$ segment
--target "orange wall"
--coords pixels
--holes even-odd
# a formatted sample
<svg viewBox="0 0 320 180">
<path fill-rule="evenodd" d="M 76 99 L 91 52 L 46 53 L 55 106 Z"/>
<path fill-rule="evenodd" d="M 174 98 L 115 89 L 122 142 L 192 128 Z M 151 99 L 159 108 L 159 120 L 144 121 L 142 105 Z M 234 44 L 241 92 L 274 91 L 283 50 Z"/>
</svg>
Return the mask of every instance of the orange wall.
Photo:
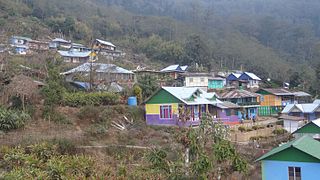
<svg viewBox="0 0 320 180">
<path fill-rule="evenodd" d="M 264 101 L 261 101 L 261 96 L 259 99 L 261 107 L 262 106 L 281 106 L 281 98 L 274 95 L 264 95 Z"/>
</svg>

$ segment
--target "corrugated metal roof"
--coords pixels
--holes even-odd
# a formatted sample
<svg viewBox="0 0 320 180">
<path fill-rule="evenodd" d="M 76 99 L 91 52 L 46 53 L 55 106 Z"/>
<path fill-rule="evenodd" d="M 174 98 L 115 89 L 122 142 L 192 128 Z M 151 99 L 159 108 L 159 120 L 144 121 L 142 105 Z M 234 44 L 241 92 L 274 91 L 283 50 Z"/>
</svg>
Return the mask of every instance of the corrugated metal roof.
<svg viewBox="0 0 320 180">
<path fill-rule="evenodd" d="M 316 104 L 320 104 L 320 99 L 316 99 L 316 101 L 315 99 L 313 103 Z"/>
<path fill-rule="evenodd" d="M 32 41 L 32 39 L 27 37 L 19 36 L 12 36 L 12 38 L 16 39 L 20 39 L 28 41 Z"/>
<path fill-rule="evenodd" d="M 237 78 L 238 78 L 243 74 L 239 73 L 230 73 L 233 75 Z"/>
<path fill-rule="evenodd" d="M 285 89 L 281 88 L 263 88 L 265 89 L 261 89 L 275 95 L 280 96 L 290 95 L 288 96 L 293 95 L 295 94 Z"/>
<path fill-rule="evenodd" d="M 311 103 L 307 104 L 289 104 L 283 109 L 282 113 L 290 113 L 293 108 L 295 107 L 299 109 L 302 113 L 313 113 L 316 109 L 320 107 L 320 104 L 316 104 Z"/>
<path fill-rule="evenodd" d="M 241 107 L 233 103 L 227 101 L 223 101 L 225 102 L 217 103 L 215 106 L 222 109 L 236 108 L 240 108 Z"/>
<path fill-rule="evenodd" d="M 117 47 L 115 45 L 110 42 L 98 39 L 95 40 L 102 44 L 114 47 Z"/>
<path fill-rule="evenodd" d="M 259 95 L 255 93 L 244 90 L 233 90 L 231 91 L 222 93 L 220 96 L 221 98 L 226 99 L 242 98 L 251 97 L 258 97 Z"/>
<path fill-rule="evenodd" d="M 184 71 L 186 71 L 188 67 L 187 65 L 183 65 L 185 66 L 180 66 L 180 68 Z"/>
<path fill-rule="evenodd" d="M 110 73 L 133 74 L 133 72 L 117 66 L 113 64 L 94 63 L 93 63 L 85 63 L 75 68 L 63 73 L 64 75 L 79 72 L 90 72 L 92 68 L 96 72 Z"/>
<path fill-rule="evenodd" d="M 304 117 L 292 116 L 284 114 L 280 116 L 279 119 L 289 120 L 296 121 L 301 121 L 306 119 Z"/>
<path fill-rule="evenodd" d="M 208 100 L 212 98 L 213 94 L 206 95 L 208 94 L 204 91 L 198 88 L 194 87 L 163 87 L 161 88 L 168 92 L 172 95 L 179 99 L 181 101 L 188 105 L 192 105 L 211 104 L 215 104 L 219 102 L 216 100 Z M 194 96 L 195 94 L 197 91 L 201 93 L 197 96 Z M 191 98 L 193 95 L 194 97 L 195 98 Z M 206 98 L 206 97 L 210 97 L 211 98 Z"/>
<path fill-rule="evenodd" d="M 173 71 L 182 71 L 182 70 L 178 64 L 176 65 L 171 65 L 159 71 L 162 71 L 160 72 Z"/>
<path fill-rule="evenodd" d="M 70 41 L 65 40 L 61 38 L 56 38 L 51 41 L 53 42 L 59 42 L 66 43 L 70 43 Z"/>
<path fill-rule="evenodd" d="M 293 92 L 294 96 L 300 97 L 311 96 L 310 94 L 302 91 L 297 91 L 299 92 Z"/>
<path fill-rule="evenodd" d="M 306 135 L 302 137 L 294 140 L 285 144 L 273 149 L 256 160 L 256 161 L 260 161 L 278 153 L 279 153 L 289 148 L 294 148 L 299 150 L 305 153 L 314 157 L 315 158 L 320 160 L 320 150 L 319 152 L 320 146 L 320 142 L 319 142 L 311 137 L 307 135 Z"/>
<path fill-rule="evenodd" d="M 243 72 L 246 74 L 251 78 L 254 80 L 257 80 L 261 81 L 261 80 L 258 76 L 253 73 L 249 72 Z"/>
<path fill-rule="evenodd" d="M 72 51 L 58 51 L 59 54 L 64 57 L 83 57 L 81 58 L 85 57 L 89 57 L 89 56 L 91 52 L 89 51 L 84 52 Z"/>
<path fill-rule="evenodd" d="M 320 118 L 312 121 L 311 122 L 313 123 L 319 127 L 320 127 Z"/>
</svg>

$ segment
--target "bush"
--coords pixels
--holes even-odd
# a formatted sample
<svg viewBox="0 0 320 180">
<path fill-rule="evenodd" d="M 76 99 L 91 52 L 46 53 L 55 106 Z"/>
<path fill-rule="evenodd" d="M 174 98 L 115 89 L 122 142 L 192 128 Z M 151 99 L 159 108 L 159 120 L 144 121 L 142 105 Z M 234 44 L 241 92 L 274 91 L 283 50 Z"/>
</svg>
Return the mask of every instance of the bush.
<svg viewBox="0 0 320 180">
<path fill-rule="evenodd" d="M 241 133 L 242 132 L 246 131 L 246 128 L 242 126 L 239 126 L 238 129 Z"/>
<path fill-rule="evenodd" d="M 19 128 L 24 126 L 26 121 L 30 119 L 31 117 L 27 114 L 23 112 L 13 110 L 9 110 L 2 108 L 0 108 L 0 130 L 3 131 L 8 131 L 10 130 Z"/>
<path fill-rule="evenodd" d="M 93 106 L 102 105 L 114 105 L 118 103 L 119 103 L 119 95 L 113 93 L 105 92 L 98 92 L 88 93 L 82 92 L 78 92 L 76 93 L 64 93 L 63 97 L 62 104 L 66 106 L 76 107 L 90 105 L 95 105 Z"/>
<path fill-rule="evenodd" d="M 275 131 L 274 129 L 272 133 L 277 135 L 281 135 L 286 133 L 288 132 L 284 129 L 275 129 Z"/>
</svg>

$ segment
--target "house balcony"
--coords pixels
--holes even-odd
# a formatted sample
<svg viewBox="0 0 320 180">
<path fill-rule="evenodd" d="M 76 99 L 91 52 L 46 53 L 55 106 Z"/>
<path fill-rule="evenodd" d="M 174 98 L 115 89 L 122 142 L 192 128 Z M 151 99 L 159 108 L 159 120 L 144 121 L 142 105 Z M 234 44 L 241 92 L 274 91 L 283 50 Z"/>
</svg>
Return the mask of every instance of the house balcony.
<svg viewBox="0 0 320 180">
<path fill-rule="evenodd" d="M 242 103 L 237 103 L 237 105 L 246 107 L 255 106 L 260 106 L 260 102 L 240 102 Z"/>
</svg>

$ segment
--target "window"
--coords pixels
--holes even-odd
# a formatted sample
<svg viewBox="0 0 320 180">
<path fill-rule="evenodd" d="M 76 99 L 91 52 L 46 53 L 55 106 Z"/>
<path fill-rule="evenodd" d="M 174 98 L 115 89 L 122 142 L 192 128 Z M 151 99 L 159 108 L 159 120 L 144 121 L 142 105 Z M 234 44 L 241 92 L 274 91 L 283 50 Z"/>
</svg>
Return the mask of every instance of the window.
<svg viewBox="0 0 320 180">
<path fill-rule="evenodd" d="M 172 117 L 172 106 L 170 105 L 161 105 L 160 108 L 160 118 L 163 119 L 171 119 Z"/>
<path fill-rule="evenodd" d="M 204 82 L 204 78 L 200 78 L 200 81 L 203 82 Z"/>
<path fill-rule="evenodd" d="M 299 167 L 288 167 L 289 176 L 289 180 L 301 180 L 301 168 Z"/>
<path fill-rule="evenodd" d="M 260 97 L 260 101 L 263 102 L 264 102 L 264 96 L 262 94 Z"/>
<path fill-rule="evenodd" d="M 231 116 L 231 111 L 232 110 L 228 109 L 226 111 L 226 116 Z"/>
<path fill-rule="evenodd" d="M 189 78 L 189 82 L 193 82 L 193 78 Z"/>
</svg>

